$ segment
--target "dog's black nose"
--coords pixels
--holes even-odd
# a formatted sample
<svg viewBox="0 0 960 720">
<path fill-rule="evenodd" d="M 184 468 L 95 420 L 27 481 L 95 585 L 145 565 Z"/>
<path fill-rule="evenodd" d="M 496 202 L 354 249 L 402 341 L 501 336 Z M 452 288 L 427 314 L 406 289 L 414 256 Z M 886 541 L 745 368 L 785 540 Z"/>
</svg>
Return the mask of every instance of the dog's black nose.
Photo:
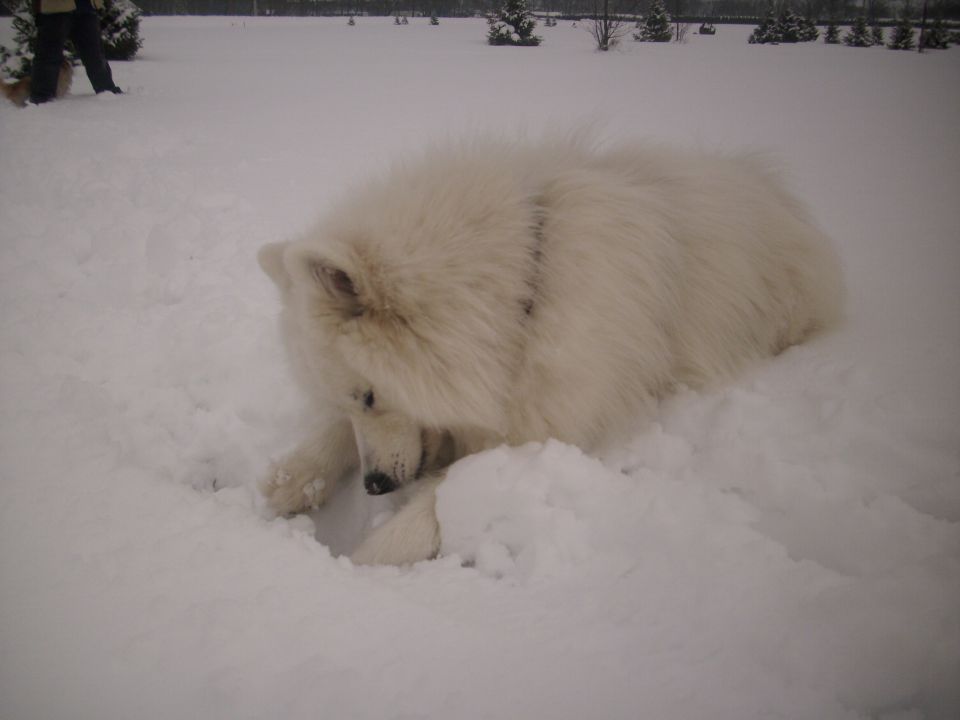
<svg viewBox="0 0 960 720">
<path fill-rule="evenodd" d="M 392 492 L 398 488 L 399 484 L 391 477 L 379 471 L 372 471 L 364 476 L 364 484 L 367 492 L 371 495 L 382 495 Z"/>
</svg>

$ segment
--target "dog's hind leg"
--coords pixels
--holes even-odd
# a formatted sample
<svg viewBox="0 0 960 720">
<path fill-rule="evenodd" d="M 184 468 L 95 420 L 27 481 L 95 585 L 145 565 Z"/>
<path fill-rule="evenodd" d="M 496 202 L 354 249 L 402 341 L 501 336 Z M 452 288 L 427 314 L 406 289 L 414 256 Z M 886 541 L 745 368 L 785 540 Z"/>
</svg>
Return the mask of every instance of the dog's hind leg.
<svg viewBox="0 0 960 720">
<path fill-rule="evenodd" d="M 269 506 L 280 515 L 305 511 L 317 507 L 324 502 L 345 475 L 359 466 L 359 458 L 351 423 L 345 418 L 324 423 L 281 462 L 272 464 L 267 477 L 259 486 Z"/>
<path fill-rule="evenodd" d="M 351 555 L 351 560 L 358 565 L 405 565 L 435 557 L 440 548 L 440 531 L 436 515 L 436 488 L 443 478 L 442 474 L 418 480 L 412 489 L 414 493 L 408 502 L 392 517 L 372 532 Z"/>
</svg>

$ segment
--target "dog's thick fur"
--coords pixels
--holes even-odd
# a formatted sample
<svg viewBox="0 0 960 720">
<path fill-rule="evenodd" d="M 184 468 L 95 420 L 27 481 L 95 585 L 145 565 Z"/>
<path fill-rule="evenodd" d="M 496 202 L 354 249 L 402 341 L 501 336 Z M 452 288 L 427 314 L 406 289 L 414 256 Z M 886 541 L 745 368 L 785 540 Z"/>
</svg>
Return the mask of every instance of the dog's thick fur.
<svg viewBox="0 0 960 720">
<path fill-rule="evenodd" d="M 11 83 L 0 81 L 0 89 L 6 98 L 19 107 L 24 107 L 30 97 L 32 85 L 30 75 Z M 55 97 L 59 99 L 65 96 L 69 92 L 72 82 L 74 69 L 72 63 L 64 57 L 59 73 Z"/>
<path fill-rule="evenodd" d="M 272 469 L 262 488 L 270 506 L 280 513 L 300 512 L 323 501 L 339 478 L 364 462 L 366 488 L 374 495 L 413 483 L 414 498 L 356 549 L 352 559 L 361 563 L 406 563 L 434 556 L 440 544 L 433 497 L 443 467 L 460 456 L 497 444 L 556 438 L 588 449 L 635 424 L 663 394 L 680 384 L 699 387 L 728 378 L 747 362 L 775 354 L 836 320 L 843 300 L 839 263 L 830 244 L 760 159 L 731 158 L 642 146 L 595 149 L 582 140 L 528 144 L 490 141 L 433 151 L 361 190 L 298 241 L 264 246 L 258 258 L 283 295 L 282 331 L 297 378 L 325 418 L 298 449 Z"/>
</svg>

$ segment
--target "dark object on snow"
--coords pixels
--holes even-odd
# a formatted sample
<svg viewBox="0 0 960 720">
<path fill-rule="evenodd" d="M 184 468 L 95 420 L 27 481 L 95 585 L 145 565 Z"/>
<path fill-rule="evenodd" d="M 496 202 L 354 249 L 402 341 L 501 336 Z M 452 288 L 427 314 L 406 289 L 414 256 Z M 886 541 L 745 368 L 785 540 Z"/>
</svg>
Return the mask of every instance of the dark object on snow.
<svg viewBox="0 0 960 720">
<path fill-rule="evenodd" d="M 699 29 L 699 34 L 702 35 L 711 35 L 711 36 L 716 34 L 716 29 L 712 23 L 702 23 Z"/>
</svg>

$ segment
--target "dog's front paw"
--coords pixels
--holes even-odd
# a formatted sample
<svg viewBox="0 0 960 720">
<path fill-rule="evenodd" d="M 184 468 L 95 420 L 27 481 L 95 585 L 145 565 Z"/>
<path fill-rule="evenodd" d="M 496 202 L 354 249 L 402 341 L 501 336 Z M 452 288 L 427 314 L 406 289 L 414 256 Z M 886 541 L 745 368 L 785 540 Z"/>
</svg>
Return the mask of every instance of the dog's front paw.
<svg viewBox="0 0 960 720">
<path fill-rule="evenodd" d="M 440 547 L 440 531 L 435 512 L 435 498 L 432 482 L 427 490 L 415 497 L 392 517 L 372 532 L 351 555 L 351 561 L 358 565 L 406 565 L 436 557 Z"/>
<path fill-rule="evenodd" d="M 260 488 L 270 508 L 280 516 L 315 509 L 323 503 L 329 493 L 328 483 L 310 467 L 297 467 L 295 462 L 291 464 L 273 464 L 268 475 Z"/>
</svg>

